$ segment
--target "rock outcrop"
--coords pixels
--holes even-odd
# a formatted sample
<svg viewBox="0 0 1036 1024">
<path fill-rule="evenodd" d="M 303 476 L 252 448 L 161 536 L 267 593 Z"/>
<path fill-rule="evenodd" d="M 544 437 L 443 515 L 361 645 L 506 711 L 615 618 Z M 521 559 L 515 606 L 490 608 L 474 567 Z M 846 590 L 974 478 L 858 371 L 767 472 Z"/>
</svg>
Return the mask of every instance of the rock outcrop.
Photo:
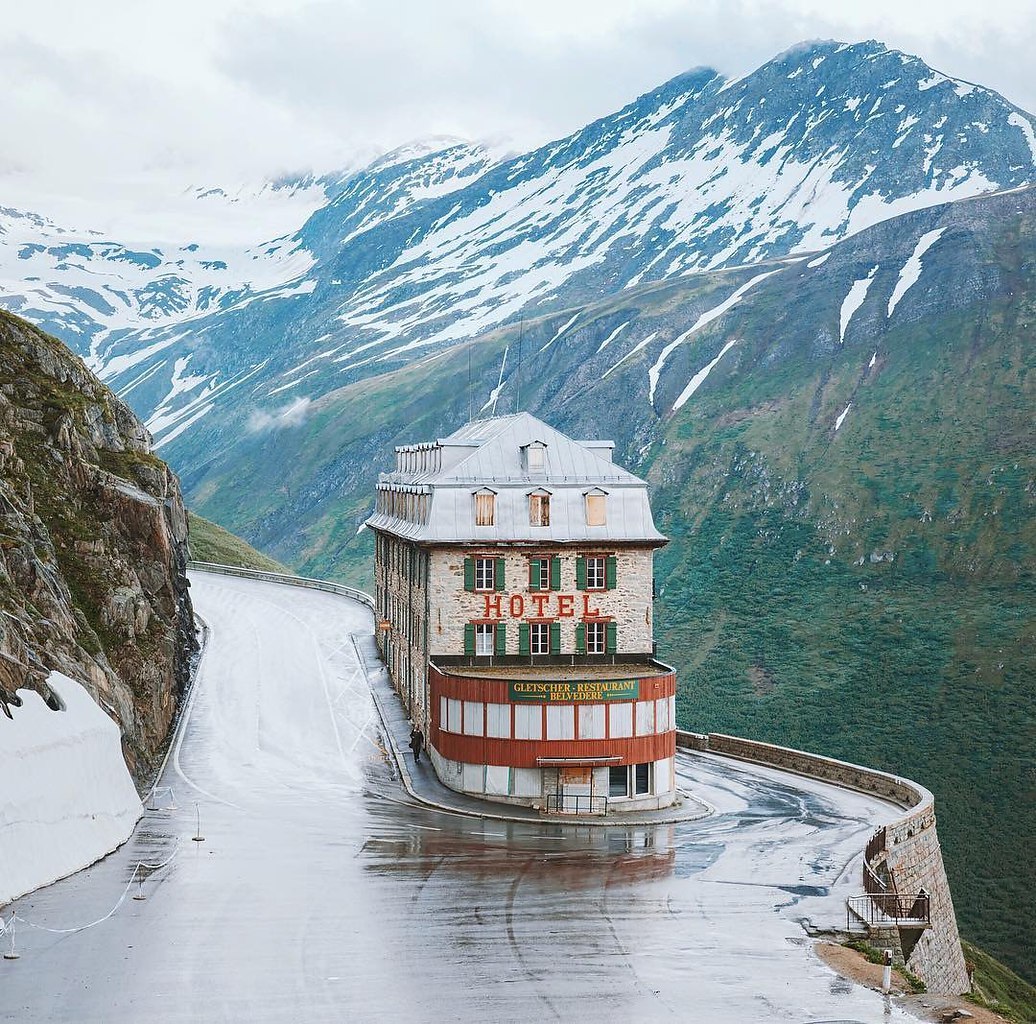
<svg viewBox="0 0 1036 1024">
<path fill-rule="evenodd" d="M 61 343 L 13 315 L 0 311 L 0 712 L 19 702 L 16 689 L 32 688 L 51 700 L 45 677 L 55 669 L 81 682 L 121 728 L 127 765 L 139 783 L 154 764 L 186 685 L 196 643 L 186 573 L 188 526 L 177 477 L 152 453 L 150 435 L 134 414 Z"/>
</svg>

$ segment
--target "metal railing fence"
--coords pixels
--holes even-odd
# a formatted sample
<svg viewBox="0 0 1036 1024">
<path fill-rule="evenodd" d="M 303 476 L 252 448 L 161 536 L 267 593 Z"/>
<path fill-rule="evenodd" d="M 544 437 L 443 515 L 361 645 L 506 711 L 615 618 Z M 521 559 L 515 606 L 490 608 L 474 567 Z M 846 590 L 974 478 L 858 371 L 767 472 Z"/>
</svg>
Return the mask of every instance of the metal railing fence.
<svg viewBox="0 0 1036 1024">
<path fill-rule="evenodd" d="M 355 588 L 333 582 L 292 575 L 268 572 L 227 565 L 191 560 L 188 564 L 188 569 L 265 581 L 334 593 L 364 604 L 374 612 L 375 608 L 374 600 L 369 594 Z"/>
</svg>

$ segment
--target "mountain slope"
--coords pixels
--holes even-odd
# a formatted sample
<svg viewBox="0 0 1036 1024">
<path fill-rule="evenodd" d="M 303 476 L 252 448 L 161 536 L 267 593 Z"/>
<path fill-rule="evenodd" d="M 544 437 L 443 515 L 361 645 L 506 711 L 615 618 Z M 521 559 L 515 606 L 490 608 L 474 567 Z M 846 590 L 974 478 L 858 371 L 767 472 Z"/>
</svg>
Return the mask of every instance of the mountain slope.
<svg viewBox="0 0 1036 1024">
<path fill-rule="evenodd" d="M 153 452 L 141 423 L 58 342 L 10 313 L 0 315 L 0 713 L 21 702 L 15 691 L 23 687 L 48 694 L 46 678 L 53 669 L 82 683 L 100 706 L 121 725 L 127 763 L 139 782 L 153 765 L 189 676 L 189 661 L 196 647 L 185 571 L 187 526 L 177 479 Z"/>
<path fill-rule="evenodd" d="M 820 43 L 784 54 L 737 82 L 727 82 L 708 68 L 685 74 L 563 140 L 503 162 L 459 143 L 431 153 L 402 153 L 342 181 L 334 200 L 311 217 L 289 244 L 314 262 L 289 293 L 276 288 L 192 321 L 190 333 L 174 327 L 109 335 L 96 345 L 97 366 L 146 415 L 160 445 L 181 461 L 225 435 L 225 409 L 261 405 L 270 413 L 419 357 L 423 348 L 453 345 L 501 324 L 647 282 L 817 249 L 903 211 L 1025 183 L 1034 179 L 1034 120 L 989 90 L 947 78 L 917 59 L 875 44 Z"/>
<path fill-rule="evenodd" d="M 733 731 L 868 763 L 918 778 L 936 792 L 948 867 L 964 932 L 1028 975 L 1036 958 L 1028 923 L 1035 877 L 1026 851 L 1035 838 L 1036 718 L 1029 699 L 1036 672 L 1036 462 L 1032 440 L 1036 369 L 1031 330 L 1036 316 L 1036 188 L 914 212 L 873 227 L 815 257 L 703 274 L 627 290 L 603 302 L 573 307 L 523 324 L 488 333 L 477 342 L 347 386 L 311 404 L 305 420 L 244 434 L 235 446 L 187 469 L 183 480 L 197 507 L 300 570 L 365 584 L 372 558 L 363 520 L 370 511 L 376 472 L 390 463 L 392 445 L 443 435 L 473 414 L 510 411 L 521 391 L 521 406 L 575 436 L 613 437 L 617 458 L 653 484 L 656 519 L 672 540 L 658 561 L 660 653 L 679 667 L 679 719 L 685 727 Z"/>
</svg>

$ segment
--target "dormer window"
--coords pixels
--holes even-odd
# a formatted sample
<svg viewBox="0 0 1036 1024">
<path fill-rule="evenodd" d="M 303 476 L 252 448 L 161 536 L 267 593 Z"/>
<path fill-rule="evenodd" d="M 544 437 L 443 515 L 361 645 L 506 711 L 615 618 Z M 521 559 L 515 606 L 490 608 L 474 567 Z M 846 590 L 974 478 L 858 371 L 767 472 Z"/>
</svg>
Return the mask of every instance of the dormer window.
<svg viewBox="0 0 1036 1024">
<path fill-rule="evenodd" d="M 525 466 L 528 473 L 541 473 L 545 472 L 546 466 L 545 460 L 546 452 L 546 446 L 543 442 L 535 441 L 523 446 Z"/>
<path fill-rule="evenodd" d="M 495 492 L 489 489 L 482 489 L 474 493 L 474 513 L 476 526 L 495 526 Z"/>
<path fill-rule="evenodd" d="M 550 526 L 550 493 L 544 490 L 540 490 L 529 493 L 529 521 L 531 526 L 538 527 Z"/>
<path fill-rule="evenodd" d="M 585 493 L 585 504 L 586 522 L 588 526 L 606 526 L 606 513 L 607 493 L 598 487 Z"/>
</svg>

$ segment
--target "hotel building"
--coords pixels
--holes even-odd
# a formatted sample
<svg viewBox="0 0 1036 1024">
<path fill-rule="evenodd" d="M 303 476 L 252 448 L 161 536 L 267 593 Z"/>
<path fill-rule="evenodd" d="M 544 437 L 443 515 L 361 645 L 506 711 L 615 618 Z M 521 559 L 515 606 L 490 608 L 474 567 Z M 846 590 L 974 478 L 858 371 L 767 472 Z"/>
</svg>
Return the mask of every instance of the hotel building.
<svg viewBox="0 0 1036 1024">
<path fill-rule="evenodd" d="M 396 689 L 416 727 L 424 734 L 428 754 L 440 780 L 452 789 L 491 800 L 533 806 L 547 813 L 604 814 L 665 807 L 675 800 L 675 674 L 653 657 L 653 551 L 667 542 L 654 526 L 645 482 L 613 463 L 611 441 L 576 441 L 526 413 L 471 422 L 445 439 L 395 448 L 396 470 L 379 477 L 376 507 L 367 524 L 376 535 L 376 603 L 381 651 Z"/>
</svg>

